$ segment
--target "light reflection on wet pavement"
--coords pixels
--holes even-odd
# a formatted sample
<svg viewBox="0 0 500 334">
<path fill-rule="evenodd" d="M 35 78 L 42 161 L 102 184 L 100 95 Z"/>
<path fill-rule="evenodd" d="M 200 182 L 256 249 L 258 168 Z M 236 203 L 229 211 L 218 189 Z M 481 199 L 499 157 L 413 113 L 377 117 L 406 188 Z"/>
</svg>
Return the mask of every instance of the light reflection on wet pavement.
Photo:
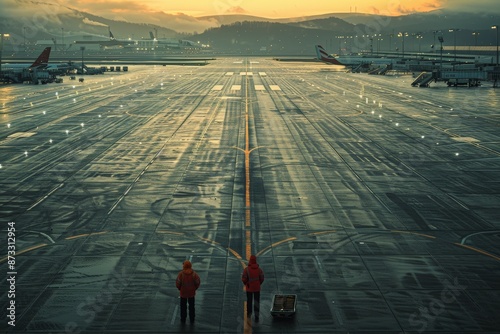
<svg viewBox="0 0 500 334">
<path fill-rule="evenodd" d="M 9 96 L 0 112 L 0 212 L 5 225 L 1 239 L 7 240 L 8 222 L 15 222 L 15 298 L 9 297 L 9 281 L 1 281 L 2 330 L 44 333 L 100 332 L 105 333 L 251 333 L 317 333 L 321 332 L 352 333 L 494 333 L 500 326 L 497 314 L 500 307 L 500 257 L 498 215 L 500 168 L 498 120 L 498 92 L 487 85 L 480 88 L 449 88 L 439 84 L 427 89 L 411 88 L 409 76 L 373 76 L 343 73 L 342 69 L 317 63 L 279 62 L 263 59 L 218 59 L 203 67 L 174 67 L 132 66 L 129 72 L 89 77 L 82 83 L 0 87 L 0 93 L 7 89 Z M 249 251 L 255 254 L 267 277 L 262 290 L 260 323 L 246 322 L 244 311 L 246 297 L 239 277 Z M 196 296 L 196 324 L 180 325 L 176 277 L 185 259 L 191 260 L 203 283 Z M 297 293 L 297 313 L 293 319 L 273 319 L 269 313 L 273 294 Z M 1 269 L 8 276 L 7 242 L 1 242 Z M 9 301 L 15 300 L 15 330 L 8 325 Z"/>
</svg>

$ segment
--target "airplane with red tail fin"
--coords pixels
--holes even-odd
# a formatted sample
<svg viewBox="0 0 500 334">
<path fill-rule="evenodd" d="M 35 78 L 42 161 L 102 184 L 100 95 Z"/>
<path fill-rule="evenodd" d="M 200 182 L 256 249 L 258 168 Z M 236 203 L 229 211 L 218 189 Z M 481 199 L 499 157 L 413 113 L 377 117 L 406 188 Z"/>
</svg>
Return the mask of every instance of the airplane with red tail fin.
<svg viewBox="0 0 500 334">
<path fill-rule="evenodd" d="M 341 63 L 336 59 L 336 58 L 326 52 L 326 50 L 320 45 L 316 45 L 315 47 L 318 60 L 320 60 L 326 63 L 332 64 L 335 65 L 345 65 Z"/>
<path fill-rule="evenodd" d="M 24 70 L 34 69 L 36 68 L 38 69 L 47 67 L 49 60 L 51 49 L 51 47 L 46 47 L 38 57 L 31 65 L 28 63 L 6 63 L 2 64 L 2 71 L 9 71 L 18 72 Z"/>
</svg>

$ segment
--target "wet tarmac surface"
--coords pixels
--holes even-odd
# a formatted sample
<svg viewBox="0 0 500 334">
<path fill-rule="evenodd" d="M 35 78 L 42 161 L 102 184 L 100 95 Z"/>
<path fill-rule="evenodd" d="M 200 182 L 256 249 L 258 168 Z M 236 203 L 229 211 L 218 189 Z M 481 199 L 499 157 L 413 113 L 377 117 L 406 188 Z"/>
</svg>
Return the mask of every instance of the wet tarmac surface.
<svg viewBox="0 0 500 334">
<path fill-rule="evenodd" d="M 486 84 L 480 88 L 450 88 L 439 84 L 427 89 L 410 87 L 411 76 L 374 76 L 344 73 L 338 68 L 317 63 L 278 62 L 262 58 L 212 60 L 206 67 L 130 66 L 130 72 L 88 76 L 83 83 L 67 79 L 61 84 L 0 86 L 0 212 L 2 220 L 0 267 L 5 278 L 1 283 L 2 332 L 77 333 L 500 333 L 500 170 L 499 91 Z M 202 281 L 196 297 L 196 323 L 181 325 L 175 279 L 185 259 L 191 260 Z M 256 254 L 266 278 L 262 288 L 260 322 L 245 318 L 246 298 L 240 278 L 243 267 L 251 253 Z M 273 319 L 269 313 L 273 294 L 297 294 L 296 316 L 291 319 Z"/>
</svg>

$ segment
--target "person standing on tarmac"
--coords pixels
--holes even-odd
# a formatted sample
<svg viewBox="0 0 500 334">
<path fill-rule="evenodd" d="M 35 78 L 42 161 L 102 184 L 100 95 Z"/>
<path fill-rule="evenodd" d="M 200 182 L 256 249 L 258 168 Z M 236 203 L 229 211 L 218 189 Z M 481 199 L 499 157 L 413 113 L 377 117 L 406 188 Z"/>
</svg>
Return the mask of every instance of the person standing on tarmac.
<svg viewBox="0 0 500 334">
<path fill-rule="evenodd" d="M 258 322 L 259 321 L 260 301 L 260 295 L 261 285 L 264 281 L 264 275 L 263 271 L 259 266 L 255 255 L 251 255 L 248 265 L 243 271 L 242 276 L 242 281 L 245 286 L 247 297 L 247 317 L 251 319 L 252 310 L 252 306 L 255 313 L 255 321 Z"/>
<path fill-rule="evenodd" d="M 192 265 L 190 261 L 186 260 L 183 264 L 183 270 L 179 272 L 176 281 L 176 286 L 180 292 L 180 305 L 181 323 L 185 324 L 187 316 L 187 304 L 189 301 L 189 314 L 190 322 L 194 324 L 195 318 L 195 297 L 196 291 L 200 285 L 200 278 L 198 274 L 192 269 Z"/>
</svg>

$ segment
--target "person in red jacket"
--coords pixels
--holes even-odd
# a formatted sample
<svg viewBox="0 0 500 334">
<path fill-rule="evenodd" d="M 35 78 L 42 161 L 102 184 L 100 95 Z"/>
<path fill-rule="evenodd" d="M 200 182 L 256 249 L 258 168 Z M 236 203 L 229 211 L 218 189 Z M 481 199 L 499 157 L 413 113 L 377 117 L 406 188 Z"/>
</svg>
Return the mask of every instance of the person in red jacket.
<svg viewBox="0 0 500 334">
<path fill-rule="evenodd" d="M 251 318 L 252 310 L 252 303 L 253 305 L 253 309 L 255 313 L 255 321 L 258 322 L 259 321 L 260 299 L 260 295 L 261 285 L 264 281 L 264 274 L 262 270 L 257 263 L 256 257 L 255 255 L 251 255 L 248 265 L 243 271 L 242 276 L 242 281 L 245 286 L 247 297 L 247 314 L 248 318 Z"/>
<path fill-rule="evenodd" d="M 181 323 L 185 323 L 187 315 L 187 304 L 189 300 L 189 314 L 190 322 L 193 323 L 195 319 L 195 297 L 196 291 L 200 285 L 200 278 L 198 274 L 192 269 L 192 265 L 190 261 L 186 260 L 183 264 L 183 270 L 179 272 L 176 281 L 176 286 L 180 292 L 180 303 Z"/>
</svg>

